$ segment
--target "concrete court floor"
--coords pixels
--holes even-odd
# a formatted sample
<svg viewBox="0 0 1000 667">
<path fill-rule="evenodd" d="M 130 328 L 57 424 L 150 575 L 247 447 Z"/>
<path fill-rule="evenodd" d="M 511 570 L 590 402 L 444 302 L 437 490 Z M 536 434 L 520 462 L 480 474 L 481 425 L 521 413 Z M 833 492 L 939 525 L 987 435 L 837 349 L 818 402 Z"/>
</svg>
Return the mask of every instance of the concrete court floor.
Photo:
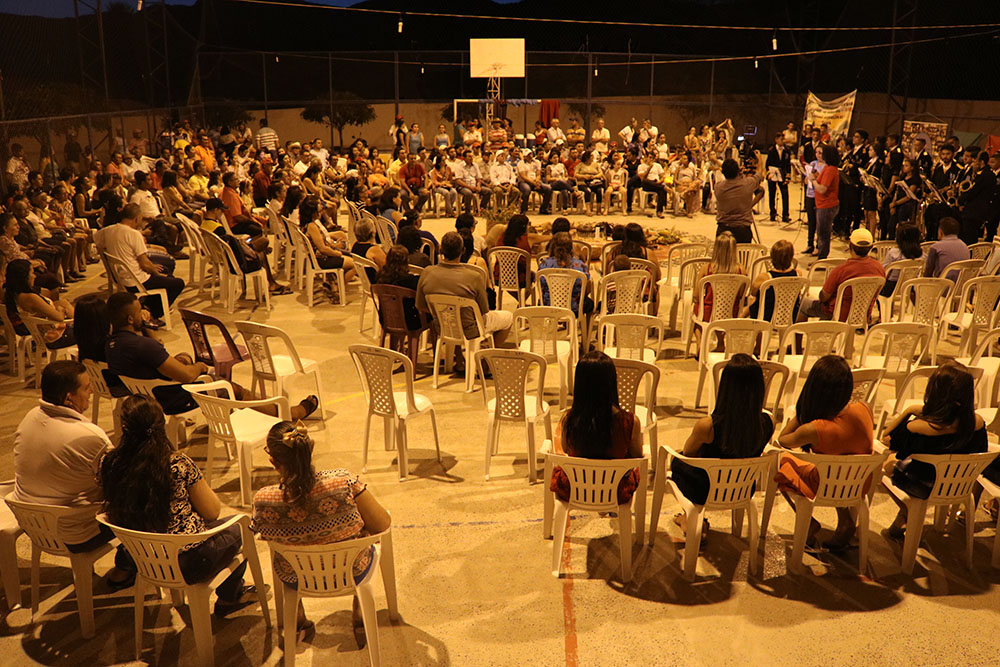
<svg viewBox="0 0 1000 667">
<path fill-rule="evenodd" d="M 437 391 L 430 386 L 428 353 L 417 368 L 416 390 L 432 398 L 438 417 L 443 464 L 436 464 L 428 419 L 414 420 L 409 427 L 411 461 L 408 481 L 398 483 L 394 453 L 383 450 L 380 424 L 374 422 L 367 481 L 372 492 L 392 514 L 401 621 L 390 625 L 380 584 L 377 596 L 382 659 L 384 665 L 496 665 L 765 664 L 770 665 L 889 664 L 996 664 L 1000 571 L 988 567 L 994 532 L 984 511 L 978 514 L 974 572 L 964 568 L 961 531 L 948 536 L 927 530 L 913 577 L 899 573 L 899 547 L 878 535 L 894 516 L 895 506 L 880 492 L 872 512 L 870 569 L 859 577 L 856 549 L 842 557 L 805 555 L 809 573 L 798 577 L 785 572 L 794 516 L 781 497 L 775 503 L 760 576 L 748 576 L 746 541 L 729 535 L 729 518 L 716 513 L 694 585 L 681 580 L 676 529 L 669 520 L 678 507 L 667 494 L 655 547 L 635 545 L 634 581 L 621 585 L 616 521 L 578 513 L 570 525 L 561 580 L 551 575 L 552 542 L 541 537 L 542 484 L 529 485 L 523 431 L 506 430 L 488 483 L 483 478 L 486 415 L 481 393 L 465 394 L 462 380 L 445 378 Z M 278 325 L 290 333 L 301 355 L 321 362 L 326 423 L 312 422 L 317 468 L 343 467 L 361 473 L 361 440 L 366 404 L 346 346 L 372 338 L 358 333 L 359 299 L 351 286 L 349 306 L 304 308 L 304 296 L 277 297 L 272 314 L 242 308 L 233 317 L 188 291 L 180 303 L 212 313 L 230 324 L 243 317 Z M 134 658 L 132 591 L 113 594 L 99 581 L 95 583 L 97 638 L 81 640 L 71 577 L 67 562 L 42 556 L 42 610 L 32 625 L 29 610 L 19 609 L 0 617 L 0 664 L 101 665 L 128 663 Z M 658 394 L 659 442 L 679 447 L 701 410 L 692 409 L 697 361 L 682 358 L 676 332 L 657 362 L 664 374 Z M 306 601 L 309 616 L 318 622 L 315 639 L 297 649 L 299 664 L 368 665 L 368 651 L 358 651 L 351 635 L 349 604 L 342 599 Z M 283 655 L 255 605 L 214 626 L 218 665 L 278 665 Z M 195 664 L 189 613 L 147 597 L 143 661 L 155 664 Z M 36 403 L 37 393 L 3 374 L 0 378 L 0 478 L 13 477 L 12 433 L 24 412 Z M 239 511 L 236 466 L 218 464 L 215 485 L 227 511 Z M 701 214 L 693 220 L 633 217 L 642 224 L 669 225 L 709 237 L 714 233 L 714 219 Z M 758 223 L 764 244 L 789 237 L 801 251 L 805 234 L 763 221 Z M 180 323 L 161 337 L 172 352 L 191 350 Z M 29 541 L 18 541 L 23 598 L 28 600 Z M 262 452 L 257 452 L 254 488 L 276 481 Z M 91 267 L 88 281 L 72 288 L 70 299 L 103 286 L 97 268 Z M 185 451 L 203 463 L 205 437 L 201 428 Z M 451 228 L 450 220 L 427 220 L 426 227 L 438 235 Z M 558 396 L 555 369 L 549 371 L 547 398 L 554 403 Z M 270 584 L 267 546 L 256 542 Z M 236 381 L 247 383 L 248 363 L 236 369 Z M 107 556 L 95 566 L 99 577 L 112 566 Z M 834 513 L 819 511 L 818 518 L 829 528 Z M 100 423 L 110 425 L 109 406 L 103 405 Z M 296 401 L 309 388 L 291 388 Z M 177 275 L 188 275 L 183 261 Z"/>
</svg>

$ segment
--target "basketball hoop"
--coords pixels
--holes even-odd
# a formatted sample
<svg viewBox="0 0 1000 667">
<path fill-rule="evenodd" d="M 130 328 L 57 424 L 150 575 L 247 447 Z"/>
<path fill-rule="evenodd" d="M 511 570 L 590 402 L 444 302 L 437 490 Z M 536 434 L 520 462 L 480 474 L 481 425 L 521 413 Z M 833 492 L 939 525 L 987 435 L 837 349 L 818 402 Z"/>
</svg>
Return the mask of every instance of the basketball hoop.
<svg viewBox="0 0 1000 667">
<path fill-rule="evenodd" d="M 490 128 L 496 111 L 501 101 L 501 78 L 523 78 L 525 74 L 525 42 L 524 38 L 504 39 L 482 39 L 470 38 L 470 78 L 487 78 L 487 97 L 489 101 L 486 108 L 486 129 Z"/>
</svg>

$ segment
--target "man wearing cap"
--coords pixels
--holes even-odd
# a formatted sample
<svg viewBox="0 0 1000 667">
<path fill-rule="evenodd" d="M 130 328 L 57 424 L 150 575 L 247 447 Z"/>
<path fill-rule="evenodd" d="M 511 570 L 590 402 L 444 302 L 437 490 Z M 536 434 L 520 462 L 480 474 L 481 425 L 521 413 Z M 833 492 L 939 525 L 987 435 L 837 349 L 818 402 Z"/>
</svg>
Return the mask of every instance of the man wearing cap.
<svg viewBox="0 0 1000 667">
<path fill-rule="evenodd" d="M 827 320 L 834 320 L 834 308 L 837 294 L 841 284 L 853 278 L 878 276 L 884 279 L 886 274 L 881 262 L 869 255 L 874 243 L 872 234 L 866 228 L 859 228 L 852 232 L 849 239 L 850 256 L 844 263 L 829 271 L 820 293 L 818 299 L 804 298 L 796 321 L 803 322 L 811 317 Z M 851 308 L 852 296 L 850 292 L 845 292 L 840 312 L 836 319 L 845 321 Z M 872 313 L 869 307 L 869 318 Z"/>
</svg>

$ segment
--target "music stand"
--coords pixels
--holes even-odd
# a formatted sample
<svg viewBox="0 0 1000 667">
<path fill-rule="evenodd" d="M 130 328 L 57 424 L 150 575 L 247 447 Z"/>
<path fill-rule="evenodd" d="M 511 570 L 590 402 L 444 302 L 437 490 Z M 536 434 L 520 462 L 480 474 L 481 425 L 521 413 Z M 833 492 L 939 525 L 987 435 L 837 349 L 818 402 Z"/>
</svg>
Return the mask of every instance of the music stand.
<svg viewBox="0 0 1000 667">
<path fill-rule="evenodd" d="M 805 167 L 796 159 L 792 159 L 791 162 L 792 169 L 800 175 L 800 184 L 801 190 L 800 205 L 798 210 L 796 219 L 786 223 L 781 223 L 782 230 L 787 230 L 791 227 L 802 224 L 805 211 L 805 195 L 807 184 L 807 172 Z"/>
</svg>

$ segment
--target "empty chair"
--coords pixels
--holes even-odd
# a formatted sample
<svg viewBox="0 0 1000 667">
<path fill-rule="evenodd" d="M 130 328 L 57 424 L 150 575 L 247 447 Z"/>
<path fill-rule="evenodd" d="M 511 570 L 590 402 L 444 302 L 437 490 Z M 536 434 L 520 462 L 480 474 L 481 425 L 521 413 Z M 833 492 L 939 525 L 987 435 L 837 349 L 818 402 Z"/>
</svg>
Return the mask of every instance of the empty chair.
<svg viewBox="0 0 1000 667">
<path fill-rule="evenodd" d="M 985 264 L 984 260 L 969 259 L 953 262 L 946 266 L 941 272 L 939 276 L 954 281 L 955 285 L 952 291 L 953 303 L 952 308 L 945 310 L 955 310 L 954 305 L 959 299 L 963 292 L 965 284 L 967 281 L 979 275 L 983 269 Z"/>
<path fill-rule="evenodd" d="M 994 328 L 983 335 L 975 351 L 971 356 L 958 356 L 955 360 L 970 368 L 982 369 L 984 376 L 980 406 L 985 407 L 996 406 L 1000 397 L 1000 385 L 997 381 L 1000 376 L 1000 328 Z"/>
<path fill-rule="evenodd" d="M 771 329 L 769 323 L 746 319 L 720 319 L 705 325 L 702 343 L 699 347 L 699 378 L 695 396 L 695 409 L 700 406 L 702 389 L 709 372 L 716 363 L 730 358 L 735 354 L 741 353 L 753 356 L 768 348 Z M 716 334 L 720 335 L 722 343 L 722 350 L 714 353 L 712 349 Z"/>
<path fill-rule="evenodd" d="M 632 565 L 633 515 L 635 522 L 635 534 L 642 543 L 644 535 L 646 490 L 648 470 L 646 458 L 603 460 L 597 460 L 546 453 L 545 458 L 543 533 L 545 537 L 553 536 L 552 572 L 555 577 L 560 577 L 563 550 L 570 510 L 617 513 L 622 577 L 624 584 L 632 580 Z M 619 504 L 619 484 L 624 476 L 631 474 L 638 469 L 638 481 L 630 503 Z M 551 489 L 551 481 L 557 467 L 565 474 L 569 484 L 569 499 L 564 501 L 557 499 Z"/>
<path fill-rule="evenodd" d="M 776 467 L 776 452 L 766 456 L 736 459 L 723 459 L 687 457 L 667 447 L 661 447 L 659 451 L 650 520 L 649 545 L 653 545 L 665 490 L 668 484 L 672 493 L 685 514 L 687 528 L 683 573 L 686 580 L 691 581 L 695 578 L 696 564 L 702 536 L 703 518 L 706 511 L 731 511 L 733 515 L 733 533 L 738 536 L 742 534 L 743 512 L 747 512 L 749 540 L 749 571 L 759 574 L 761 570 L 758 544 L 760 528 L 753 499 L 756 492 L 766 489 L 766 481 Z M 704 472 L 709 480 L 708 496 L 704 503 L 697 504 L 688 499 L 668 474 L 668 460 L 670 456 Z"/>
<path fill-rule="evenodd" d="M 31 588 L 32 621 L 39 608 L 40 566 L 41 553 L 68 558 L 72 569 L 82 636 L 89 639 L 95 635 L 92 585 L 93 563 L 112 550 L 111 545 L 106 543 L 89 552 L 75 553 L 70 551 L 59 525 L 61 519 L 70 518 L 79 521 L 82 516 L 94 515 L 94 508 L 79 508 L 22 502 L 11 498 L 12 493 L 4 498 L 16 518 L 19 526 L 29 537 L 32 543 Z"/>
<path fill-rule="evenodd" d="M 213 316 L 180 307 L 179 312 L 192 344 L 194 361 L 204 363 L 214 369 L 216 375 L 226 380 L 231 380 L 233 366 L 249 359 L 249 353 L 245 346 L 237 345 L 225 324 Z M 213 344 L 210 335 L 211 330 L 216 330 L 222 342 Z"/>
<path fill-rule="evenodd" d="M 476 301 L 471 299 L 440 294 L 433 294 L 425 297 L 434 319 L 438 323 L 439 331 L 435 347 L 433 366 L 433 388 L 438 389 L 438 377 L 441 360 L 445 362 L 446 372 L 450 372 L 455 347 L 459 346 L 463 347 L 466 366 L 466 392 L 473 392 L 475 378 L 479 371 L 478 366 L 469 367 L 470 362 L 485 342 L 493 346 L 493 334 L 486 330 L 482 314 Z M 463 314 L 471 317 L 475 328 L 475 335 L 469 336 L 463 324 Z"/>
<path fill-rule="evenodd" d="M 685 259 L 676 271 L 677 286 L 668 288 L 668 296 L 670 303 L 669 323 L 672 330 L 677 330 L 678 315 L 680 317 L 681 325 L 684 330 L 688 329 L 691 312 L 694 288 L 700 271 L 712 261 L 706 256 Z"/>
<path fill-rule="evenodd" d="M 211 259 L 203 240 L 198 225 L 192 220 L 179 212 L 174 215 L 180 222 L 189 250 L 189 272 L 188 285 L 198 284 L 199 292 L 204 289 L 205 284 L 211 264 Z M 271 210 L 266 208 L 270 215 L 275 215 Z M 198 273 L 198 279 L 196 284 L 195 277 Z"/>
<path fill-rule="evenodd" d="M 296 625 L 299 598 L 327 598 L 353 596 L 358 600 L 363 621 L 371 666 L 378 667 L 381 663 L 374 593 L 374 576 L 376 563 L 381 570 L 390 619 L 398 619 L 394 565 L 390 530 L 378 534 L 334 543 L 310 546 L 293 546 L 269 542 L 273 561 L 279 554 L 294 572 L 298 582 L 296 587 L 287 586 L 274 572 L 275 599 L 279 622 L 283 629 L 284 647 L 284 666 L 289 667 L 295 665 L 297 632 Z M 368 571 L 360 581 L 355 579 L 354 564 L 360 553 L 376 545 L 381 547 L 374 552 Z"/>
<path fill-rule="evenodd" d="M 438 462 L 440 462 L 440 450 L 434 409 L 429 399 L 413 391 L 413 367 L 409 357 L 394 351 L 369 345 L 355 344 L 348 348 L 357 370 L 368 404 L 363 443 L 363 472 L 367 472 L 368 449 L 372 416 L 383 418 L 386 451 L 397 450 L 400 481 L 405 480 L 408 472 L 407 419 L 426 414 L 430 416 Z M 403 366 L 406 385 L 405 392 L 393 392 L 393 371 L 397 363 Z"/>
<path fill-rule="evenodd" d="M 486 401 L 488 419 L 484 477 L 489 481 L 491 458 L 499 449 L 499 434 L 502 423 L 520 424 L 525 427 L 528 453 L 528 475 L 530 483 L 535 483 L 537 476 L 537 457 L 534 428 L 538 421 L 543 421 L 547 440 L 552 441 L 552 428 L 549 404 L 542 399 L 547 363 L 542 355 L 518 350 L 502 350 L 492 349 L 477 351 L 474 362 L 478 368 L 483 363 L 490 369 L 495 390 L 495 397 Z M 532 366 L 537 366 L 538 380 L 533 396 L 529 395 L 527 387 L 527 376 Z"/>
<path fill-rule="evenodd" d="M 352 253 L 351 257 L 356 267 L 361 286 L 362 297 L 361 302 L 361 313 L 359 319 L 359 333 L 363 333 L 366 307 L 369 301 L 371 301 L 372 307 L 372 327 L 374 331 L 378 325 L 377 322 L 377 311 L 372 291 L 371 277 L 368 271 L 377 272 L 378 268 L 374 262 L 366 258 Z"/>
<path fill-rule="evenodd" d="M 186 597 L 194 633 L 199 665 L 214 665 L 212 619 L 208 603 L 213 581 L 223 574 L 230 574 L 224 566 L 212 581 L 188 584 L 182 571 L 179 556 L 183 548 L 199 544 L 235 525 L 239 525 L 242 538 L 242 553 L 248 562 L 257 592 L 266 627 L 271 625 L 267 596 L 253 534 L 250 529 L 250 517 L 243 515 L 232 516 L 219 525 L 198 533 L 175 534 L 146 532 L 128 529 L 111 523 L 105 515 L 99 515 L 98 520 L 114 532 L 136 564 L 137 572 L 134 587 L 135 617 L 135 660 L 141 659 L 146 586 L 170 589 L 175 601 Z M 238 567 L 235 558 L 228 569 Z"/>
<path fill-rule="evenodd" d="M 660 378 L 660 370 L 654 364 L 632 359 L 613 358 L 616 371 L 619 406 L 621 410 L 633 413 L 641 425 L 643 437 L 643 454 L 648 460 L 652 471 L 658 446 L 656 408 L 656 396 Z M 640 384 L 645 386 L 643 403 L 639 399 L 639 392 Z"/>
<path fill-rule="evenodd" d="M 660 319 L 651 315 L 629 314 L 610 314 L 602 318 L 597 340 L 599 348 L 612 358 L 635 359 L 654 364 L 662 348 L 663 336 L 663 325 Z"/>
<path fill-rule="evenodd" d="M 700 329 L 704 335 L 706 325 L 717 320 L 736 318 L 739 314 L 739 309 L 749 287 L 749 279 L 744 275 L 732 273 L 718 273 L 704 276 L 698 280 L 694 291 L 700 310 L 696 313 L 692 313 L 690 324 L 682 335 L 685 347 L 684 356 L 688 356 L 690 348 L 690 339 L 694 329 Z M 707 302 L 710 293 L 711 303 Z"/>
<path fill-rule="evenodd" d="M 902 283 L 898 290 L 900 295 L 899 301 L 900 305 L 899 321 L 906 322 L 912 322 L 929 325 L 935 329 L 939 326 L 942 312 L 948 301 L 953 283 L 945 278 L 915 278 Z M 936 347 L 938 335 L 931 336 L 930 347 L 931 363 L 936 365 Z"/>
<path fill-rule="evenodd" d="M 961 333 L 958 356 L 971 354 L 976 347 L 979 332 L 989 330 L 995 327 L 998 319 L 997 312 L 997 305 L 1000 300 L 1000 277 L 984 276 L 969 279 L 965 282 L 954 308 L 941 316 L 939 327 L 940 342 L 945 340 L 953 327 Z"/>
<path fill-rule="evenodd" d="M 319 420 L 323 418 L 323 401 L 322 386 L 319 365 L 316 361 L 299 356 L 288 334 L 279 328 L 248 321 L 236 321 L 237 329 L 243 337 L 250 355 L 253 370 L 251 388 L 259 396 L 288 395 L 285 386 L 286 379 L 294 377 L 312 376 L 315 385 L 320 409 L 315 413 Z M 284 346 L 285 354 L 274 354 L 271 348 L 273 341 L 278 341 Z"/>
<path fill-rule="evenodd" d="M 899 382 L 909 374 L 914 365 L 918 365 L 928 349 L 930 341 L 934 334 L 930 325 L 907 322 L 891 322 L 876 325 L 870 329 L 864 340 L 857 367 L 880 368 L 884 371 L 883 378 Z"/>
<path fill-rule="evenodd" d="M 486 258 L 489 269 L 496 279 L 497 297 L 497 309 L 502 309 L 503 295 L 507 290 L 516 294 L 518 306 L 525 307 L 528 294 L 531 287 L 529 283 L 531 256 L 529 252 L 520 248 L 504 246 L 499 246 L 488 250 Z M 525 276 L 523 283 L 521 276 Z"/>
<path fill-rule="evenodd" d="M 973 260 L 981 260 L 986 261 L 993 250 L 994 246 L 993 242 L 981 242 L 972 244 L 969 246 L 970 258 Z"/>
<path fill-rule="evenodd" d="M 214 464 L 215 446 L 220 444 L 224 447 L 228 457 L 231 448 L 236 450 L 238 461 L 241 505 L 247 506 L 251 504 L 253 493 L 252 485 L 253 449 L 264 444 L 268 431 L 280 421 L 290 419 L 290 410 L 287 397 L 282 396 L 260 400 L 244 401 L 235 400 L 232 385 L 223 379 L 212 383 L 182 385 L 197 403 L 208 424 L 209 432 L 204 476 L 207 483 L 211 485 Z M 256 410 L 266 406 L 274 406 L 277 416 L 272 416 Z M 224 393 L 225 397 L 214 395 L 220 392 Z"/>
<path fill-rule="evenodd" d="M 569 309 L 546 306 L 531 306 L 517 309 L 514 314 L 515 343 L 520 350 L 540 355 L 549 363 L 557 363 L 559 370 L 559 405 L 564 411 L 567 407 L 567 396 L 571 388 L 579 349 L 576 326 L 577 318 Z"/>
</svg>

